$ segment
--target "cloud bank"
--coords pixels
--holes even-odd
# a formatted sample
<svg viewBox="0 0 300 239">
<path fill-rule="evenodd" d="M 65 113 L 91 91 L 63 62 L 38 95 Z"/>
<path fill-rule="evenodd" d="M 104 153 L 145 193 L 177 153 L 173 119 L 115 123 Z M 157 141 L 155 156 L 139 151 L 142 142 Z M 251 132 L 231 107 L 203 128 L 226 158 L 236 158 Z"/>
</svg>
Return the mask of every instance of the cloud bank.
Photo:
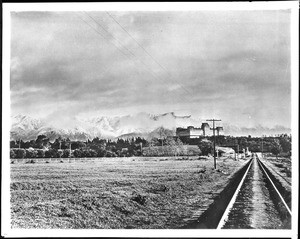
<svg viewBox="0 0 300 239">
<path fill-rule="evenodd" d="M 253 127 L 258 124 L 269 126 L 282 125 L 290 128 L 291 114 L 290 47 L 290 11 L 226 11 L 164 12 L 110 12 L 111 17 L 104 12 L 14 12 L 11 16 L 11 104 L 12 114 L 28 114 L 34 117 L 39 117 L 58 122 L 62 121 L 66 122 L 67 118 L 86 115 L 125 115 L 139 112 L 160 113 L 173 111 L 179 114 L 185 113 L 204 118 L 218 117 L 225 121 L 247 127 Z"/>
</svg>

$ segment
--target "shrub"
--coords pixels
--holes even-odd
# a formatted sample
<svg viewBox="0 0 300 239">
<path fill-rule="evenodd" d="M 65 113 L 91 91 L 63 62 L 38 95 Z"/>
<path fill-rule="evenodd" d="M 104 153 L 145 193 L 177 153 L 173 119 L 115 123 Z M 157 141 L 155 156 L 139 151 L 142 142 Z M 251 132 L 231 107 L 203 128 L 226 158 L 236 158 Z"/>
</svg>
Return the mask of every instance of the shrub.
<svg viewBox="0 0 300 239">
<path fill-rule="evenodd" d="M 16 158 L 16 154 L 14 149 L 10 149 L 10 157 L 11 159 L 15 159 Z"/>
<path fill-rule="evenodd" d="M 45 156 L 45 151 L 41 149 L 38 149 L 37 152 L 37 157 L 40 158 L 44 158 Z"/>
<path fill-rule="evenodd" d="M 45 157 L 48 158 L 54 158 L 58 157 L 58 154 L 56 149 L 50 149 L 46 151 L 45 152 Z"/>
<path fill-rule="evenodd" d="M 108 152 L 104 149 L 101 149 L 97 150 L 97 157 L 105 157 L 105 156 L 107 153 Z"/>
<path fill-rule="evenodd" d="M 91 149 L 90 152 L 90 157 L 97 157 L 97 152 L 96 151 Z"/>
<path fill-rule="evenodd" d="M 82 150 L 78 149 L 76 149 L 73 153 L 74 157 L 80 158 L 81 156 L 82 158 Z"/>
<path fill-rule="evenodd" d="M 139 194 L 132 196 L 131 199 L 132 200 L 142 205 L 145 205 L 146 201 L 146 196 L 143 196 Z"/>
<path fill-rule="evenodd" d="M 202 154 L 203 155 L 207 155 L 211 153 L 213 149 L 213 145 L 212 142 L 208 141 L 201 141 L 199 145 L 197 146 L 199 147 Z"/>
<path fill-rule="evenodd" d="M 282 148 L 280 144 L 279 140 L 275 139 L 272 145 L 271 151 L 273 155 L 274 154 L 276 157 L 277 159 L 278 157 L 278 153 L 279 155 L 282 151 Z"/>
<path fill-rule="evenodd" d="M 70 154 L 70 153 L 69 149 L 64 149 L 63 152 L 62 157 L 64 158 L 68 158 Z"/>
<path fill-rule="evenodd" d="M 63 150 L 59 149 L 58 151 L 57 149 L 57 156 L 61 158 L 63 155 Z"/>
<path fill-rule="evenodd" d="M 16 156 L 16 158 L 24 158 L 26 156 L 26 152 L 25 149 L 17 149 L 15 150 Z"/>
<path fill-rule="evenodd" d="M 113 152 L 109 151 L 107 151 L 105 157 L 117 157 L 117 154 Z"/>
<path fill-rule="evenodd" d="M 26 158 L 36 158 L 37 156 L 37 151 L 35 150 L 26 149 Z"/>
<path fill-rule="evenodd" d="M 83 150 L 81 156 L 82 157 L 90 157 L 91 156 L 90 151 L 91 150 Z"/>
</svg>

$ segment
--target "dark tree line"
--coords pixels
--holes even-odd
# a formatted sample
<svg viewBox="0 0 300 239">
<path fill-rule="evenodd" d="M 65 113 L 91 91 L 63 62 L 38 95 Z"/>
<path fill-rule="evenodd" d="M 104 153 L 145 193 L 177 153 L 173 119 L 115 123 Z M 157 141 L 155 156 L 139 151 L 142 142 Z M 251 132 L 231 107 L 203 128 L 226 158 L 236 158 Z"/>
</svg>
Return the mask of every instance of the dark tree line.
<svg viewBox="0 0 300 239">
<path fill-rule="evenodd" d="M 36 140 L 25 141 L 21 140 L 14 141 L 10 141 L 10 158 L 65 158 L 70 157 L 70 150 L 71 152 L 71 157 L 119 157 L 142 156 L 144 151 L 142 149 L 146 147 L 149 151 L 158 150 L 158 147 L 166 147 L 166 149 L 172 150 L 176 153 L 175 147 L 179 148 L 183 145 L 195 145 L 199 147 L 201 155 L 207 155 L 213 152 L 213 137 L 189 138 L 181 138 L 168 136 L 160 139 L 156 138 L 149 140 L 139 137 L 128 139 L 120 139 L 114 140 L 95 138 L 91 140 L 83 141 L 72 141 L 68 138 L 65 139 L 60 137 L 51 142 L 45 135 L 39 135 Z M 256 137 L 245 137 L 217 136 L 216 143 L 218 146 L 233 147 L 236 151 L 239 147 L 240 153 L 244 149 L 248 148 L 251 152 L 261 152 L 261 150 L 272 153 L 276 156 L 283 153 L 290 157 L 291 153 L 291 136 L 285 134 L 274 137 L 266 137 L 262 138 Z"/>
<path fill-rule="evenodd" d="M 63 158 L 70 157 L 70 150 L 72 157 L 107 157 L 140 156 L 142 147 L 148 145 L 148 143 L 145 139 L 138 137 L 137 138 L 125 139 L 110 140 L 95 138 L 93 140 L 81 141 L 72 141 L 69 139 L 56 138 L 54 142 L 50 142 L 49 138 L 44 135 L 39 135 L 36 140 L 24 141 L 23 140 L 17 141 L 10 141 L 10 158 Z"/>
<path fill-rule="evenodd" d="M 250 136 L 246 137 L 220 136 L 216 137 L 216 146 L 232 147 L 236 151 L 243 152 L 243 149 L 247 149 L 252 152 L 269 152 L 277 155 L 282 153 L 288 156 L 292 155 L 291 154 L 291 136 L 286 134 L 282 134 L 277 136 L 261 137 L 252 137 Z M 213 136 L 209 137 L 191 138 L 184 137 L 180 138 L 184 144 L 194 145 L 198 145 L 204 156 L 212 152 L 213 148 Z"/>
</svg>

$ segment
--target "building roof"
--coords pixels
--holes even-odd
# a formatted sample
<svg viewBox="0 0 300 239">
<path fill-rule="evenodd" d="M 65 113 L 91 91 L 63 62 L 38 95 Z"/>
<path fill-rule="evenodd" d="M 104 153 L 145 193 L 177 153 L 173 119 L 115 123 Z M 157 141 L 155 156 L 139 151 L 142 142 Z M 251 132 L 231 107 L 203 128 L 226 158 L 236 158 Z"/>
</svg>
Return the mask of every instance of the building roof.
<svg viewBox="0 0 300 239">
<path fill-rule="evenodd" d="M 227 153 L 234 153 L 235 152 L 234 149 L 227 147 L 221 147 L 217 146 L 216 149 L 217 150 L 220 152 Z"/>
</svg>

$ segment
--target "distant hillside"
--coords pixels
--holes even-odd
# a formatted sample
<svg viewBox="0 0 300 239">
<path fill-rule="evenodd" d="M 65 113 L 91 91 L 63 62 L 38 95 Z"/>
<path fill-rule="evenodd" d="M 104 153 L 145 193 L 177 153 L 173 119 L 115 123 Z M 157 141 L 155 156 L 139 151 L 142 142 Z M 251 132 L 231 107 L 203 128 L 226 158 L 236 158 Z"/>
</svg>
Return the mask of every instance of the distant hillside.
<svg viewBox="0 0 300 239">
<path fill-rule="evenodd" d="M 11 130 L 10 135 L 12 140 L 22 139 L 25 140 L 29 140 L 36 139 L 38 135 L 44 134 L 52 140 L 60 136 L 65 138 L 69 138 L 72 140 L 83 140 L 92 139 L 96 137 L 108 139 L 138 137 L 149 138 L 175 135 L 177 126 L 185 128 L 191 126 L 200 127 L 202 122 L 194 119 L 190 116 L 178 116 L 171 112 L 157 115 L 153 115 L 146 113 L 140 113 L 135 115 L 131 115 L 114 117 L 104 117 L 106 116 L 87 118 L 77 118 L 72 120 L 68 125 L 63 127 L 46 120 L 36 119 L 23 115 L 18 115 L 11 118 Z M 291 130 L 282 126 L 278 126 L 271 128 L 260 126 L 250 128 L 244 127 L 237 127 L 224 122 L 223 126 L 225 135 L 231 135 L 235 136 L 240 135 L 249 135 L 256 136 L 286 133 L 290 133 Z"/>
<path fill-rule="evenodd" d="M 67 137 L 73 140 L 82 140 L 91 139 L 95 137 L 104 138 L 118 138 L 138 137 L 138 136 L 146 138 L 153 137 L 158 137 L 159 134 L 158 129 L 162 127 L 166 130 L 166 135 L 174 135 L 176 127 L 186 127 L 190 125 L 193 125 L 197 122 L 190 117 L 192 116 L 177 116 L 172 112 L 159 115 L 153 115 L 145 113 L 140 113 L 132 116 L 130 115 L 119 117 L 108 117 L 78 118 L 74 120 L 70 126 L 61 128 L 43 120 L 31 118 L 30 116 L 19 115 L 12 117 L 11 134 L 11 139 L 21 139 L 28 140 L 35 139 L 38 135 L 43 134 L 51 138 L 55 138 L 59 136 Z"/>
</svg>

